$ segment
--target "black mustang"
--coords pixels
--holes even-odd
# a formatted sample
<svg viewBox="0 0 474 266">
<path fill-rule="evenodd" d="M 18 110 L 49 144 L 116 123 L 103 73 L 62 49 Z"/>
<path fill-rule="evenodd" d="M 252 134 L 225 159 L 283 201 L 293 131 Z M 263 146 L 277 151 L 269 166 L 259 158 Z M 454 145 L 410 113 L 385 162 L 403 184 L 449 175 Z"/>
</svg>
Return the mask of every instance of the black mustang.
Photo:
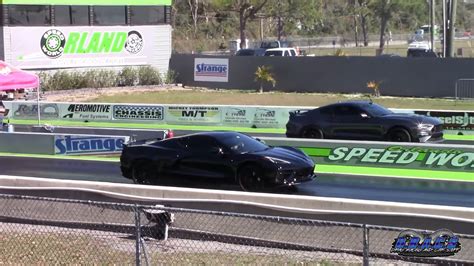
<svg viewBox="0 0 474 266">
<path fill-rule="evenodd" d="M 121 168 L 123 176 L 131 179 L 140 184 L 156 184 L 160 176 L 173 177 L 177 176 L 215 178 L 224 178 L 237 183 L 246 191 L 256 191 L 281 186 L 292 186 L 299 183 L 312 180 L 315 176 L 314 171 L 315 164 L 308 156 L 298 149 L 290 147 L 272 147 L 244 134 L 233 132 L 205 132 L 162 140 L 152 140 L 130 143 L 124 147 L 121 157 Z"/>
<path fill-rule="evenodd" d="M 290 112 L 290 118 L 286 126 L 286 137 L 292 137 L 311 138 L 320 139 L 324 138 L 333 139 L 378 140 L 401 142 L 437 142 L 443 140 L 443 132 L 442 121 L 433 117 L 411 114 L 395 113 L 381 106 L 371 102 L 361 101 L 352 101 L 328 105 L 304 112 L 298 111 Z"/>
</svg>

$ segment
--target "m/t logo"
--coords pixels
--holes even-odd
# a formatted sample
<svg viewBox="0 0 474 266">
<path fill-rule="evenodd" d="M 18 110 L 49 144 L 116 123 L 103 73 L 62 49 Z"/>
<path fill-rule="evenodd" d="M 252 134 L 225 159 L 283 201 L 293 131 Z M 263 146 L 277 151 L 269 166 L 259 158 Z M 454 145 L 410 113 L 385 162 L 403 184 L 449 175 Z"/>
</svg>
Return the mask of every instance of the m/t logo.
<svg viewBox="0 0 474 266">
<path fill-rule="evenodd" d="M 204 117 L 206 115 L 207 111 L 203 110 L 187 110 L 189 111 L 183 110 L 182 112 L 182 116 L 185 117 Z"/>
</svg>

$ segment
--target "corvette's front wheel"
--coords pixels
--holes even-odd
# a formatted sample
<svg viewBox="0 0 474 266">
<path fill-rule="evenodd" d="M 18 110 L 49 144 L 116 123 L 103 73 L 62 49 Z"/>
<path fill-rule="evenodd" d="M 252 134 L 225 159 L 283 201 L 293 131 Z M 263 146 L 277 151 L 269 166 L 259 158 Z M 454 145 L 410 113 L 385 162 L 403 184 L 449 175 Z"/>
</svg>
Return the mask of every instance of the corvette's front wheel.
<svg viewBox="0 0 474 266">
<path fill-rule="evenodd" d="M 156 183 L 157 174 L 152 164 L 150 163 L 138 163 L 133 166 L 132 171 L 132 178 L 135 184 L 152 184 Z"/>
<path fill-rule="evenodd" d="M 250 166 L 245 166 L 240 169 L 238 173 L 238 180 L 239 184 L 242 189 L 242 190 L 251 192 L 260 191 L 264 189 L 264 181 L 262 175 L 262 171 L 256 166 L 252 166 L 248 165 Z"/>
</svg>

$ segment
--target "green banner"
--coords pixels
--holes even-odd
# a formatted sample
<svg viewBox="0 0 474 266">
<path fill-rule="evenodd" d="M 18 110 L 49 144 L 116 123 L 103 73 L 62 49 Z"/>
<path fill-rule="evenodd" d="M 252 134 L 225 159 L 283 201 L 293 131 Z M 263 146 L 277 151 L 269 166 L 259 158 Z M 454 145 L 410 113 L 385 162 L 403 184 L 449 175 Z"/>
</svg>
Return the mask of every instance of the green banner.
<svg viewBox="0 0 474 266">
<path fill-rule="evenodd" d="M 93 5 L 91 6 L 107 5 L 111 6 L 118 5 L 143 6 L 158 6 L 160 5 L 171 6 L 173 0 L 94 0 L 35 0 L 3 0 L 1 4 L 20 5 Z"/>
<path fill-rule="evenodd" d="M 473 171 L 474 167 L 474 152 L 470 152 L 465 150 L 451 149 L 443 149 L 416 147 L 392 146 L 376 148 L 338 146 L 335 143 L 333 148 L 327 147 L 298 147 L 317 162 L 322 163 L 362 166 L 373 166 L 410 168 L 454 170 L 465 171 Z M 474 171 L 472 176 L 474 179 Z"/>
</svg>

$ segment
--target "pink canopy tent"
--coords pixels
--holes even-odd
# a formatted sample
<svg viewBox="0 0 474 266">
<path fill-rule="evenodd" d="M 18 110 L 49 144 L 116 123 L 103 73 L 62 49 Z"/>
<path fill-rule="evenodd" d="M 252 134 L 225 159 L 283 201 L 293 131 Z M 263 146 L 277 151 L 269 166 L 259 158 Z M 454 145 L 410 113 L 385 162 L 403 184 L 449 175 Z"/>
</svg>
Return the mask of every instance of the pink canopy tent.
<svg viewBox="0 0 474 266">
<path fill-rule="evenodd" d="M 20 89 L 24 89 L 39 88 L 39 79 L 37 75 L 21 70 L 10 65 L 0 60 L 0 91 Z"/>
<path fill-rule="evenodd" d="M 38 119 L 38 125 L 40 122 L 39 94 L 40 85 L 39 78 L 37 75 L 22 70 L 14 67 L 10 65 L 5 62 L 0 60 L 0 91 L 4 91 L 22 89 L 37 89 Z"/>
</svg>

